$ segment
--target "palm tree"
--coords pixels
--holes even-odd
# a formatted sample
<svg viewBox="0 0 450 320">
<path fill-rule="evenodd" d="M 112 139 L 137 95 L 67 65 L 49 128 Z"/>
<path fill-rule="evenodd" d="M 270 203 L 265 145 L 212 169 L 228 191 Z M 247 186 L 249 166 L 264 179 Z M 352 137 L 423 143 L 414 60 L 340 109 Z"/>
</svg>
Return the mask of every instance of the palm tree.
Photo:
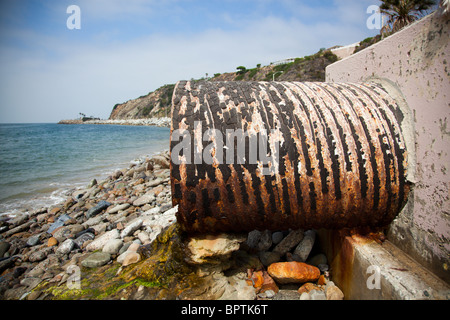
<svg viewBox="0 0 450 320">
<path fill-rule="evenodd" d="M 426 14 L 426 10 L 430 9 L 435 3 L 435 0 L 381 0 L 382 4 L 380 6 L 380 12 L 386 15 L 388 20 L 386 25 L 381 29 L 381 34 L 386 35 L 394 33 L 398 31 L 407 25 L 420 18 Z"/>
</svg>

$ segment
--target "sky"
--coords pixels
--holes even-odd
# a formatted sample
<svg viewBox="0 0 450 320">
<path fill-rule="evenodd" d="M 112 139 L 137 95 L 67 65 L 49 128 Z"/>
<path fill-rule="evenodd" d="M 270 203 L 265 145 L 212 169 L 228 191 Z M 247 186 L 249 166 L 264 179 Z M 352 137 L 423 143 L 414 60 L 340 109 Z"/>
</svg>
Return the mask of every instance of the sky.
<svg viewBox="0 0 450 320">
<path fill-rule="evenodd" d="M 370 5 L 379 5 L 379 0 L 218 0 L 40 0 L 0 0 L 0 123 L 50 123 L 65 119 L 78 118 L 80 113 L 104 119 L 108 118 L 114 105 L 146 94 L 166 84 L 173 84 L 180 80 L 196 79 L 217 73 L 232 72 L 242 65 L 252 69 L 258 64 L 267 65 L 274 61 L 314 54 L 321 48 L 328 48 L 335 45 L 348 45 L 378 34 L 379 30 L 368 28 L 366 23 L 371 14 L 366 12 Z M 67 10 L 72 4 L 79 7 L 79 15 Z M 79 29 L 67 27 L 79 21 Z"/>
</svg>

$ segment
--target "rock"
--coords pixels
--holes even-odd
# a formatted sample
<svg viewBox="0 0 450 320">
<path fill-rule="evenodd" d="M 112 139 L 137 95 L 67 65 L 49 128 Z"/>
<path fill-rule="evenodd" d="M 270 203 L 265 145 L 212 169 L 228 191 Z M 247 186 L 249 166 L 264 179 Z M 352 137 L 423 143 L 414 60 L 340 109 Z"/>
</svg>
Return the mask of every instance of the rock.
<svg viewBox="0 0 450 320">
<path fill-rule="evenodd" d="M 106 201 L 102 200 L 98 202 L 97 205 L 88 210 L 86 214 L 85 214 L 88 219 L 93 216 L 98 214 L 99 213 L 103 210 L 107 208 L 112 204 Z"/>
<path fill-rule="evenodd" d="M 96 236 L 92 233 L 90 232 L 87 232 L 83 233 L 77 237 L 76 238 L 74 241 L 74 243 L 77 247 L 81 249 L 83 246 L 83 245 L 85 242 L 93 240 L 95 237 Z"/>
<path fill-rule="evenodd" d="M 295 248 L 294 253 L 300 257 L 301 261 L 306 261 L 313 247 L 315 241 L 316 233 L 314 230 L 309 230 L 304 233 L 303 241 L 302 239 L 300 243 L 299 243 L 297 247 Z"/>
<path fill-rule="evenodd" d="M 136 252 L 127 252 L 127 253 L 124 258 L 122 264 L 123 267 L 139 262 L 140 260 L 140 255 Z"/>
<path fill-rule="evenodd" d="M 267 230 L 266 230 L 261 233 L 261 237 L 258 243 L 257 249 L 259 250 L 257 251 L 267 251 L 272 245 L 272 235 L 271 231 Z"/>
<path fill-rule="evenodd" d="M 250 232 L 249 231 L 248 236 L 246 242 L 247 246 L 253 249 L 256 249 L 261 237 L 262 232 L 258 230 L 254 230 Z"/>
<path fill-rule="evenodd" d="M 291 230 L 287 236 L 273 249 L 273 252 L 277 252 L 282 256 L 284 255 L 292 249 L 301 242 L 304 236 L 304 233 L 302 229 L 298 229 L 300 230 Z"/>
<path fill-rule="evenodd" d="M 143 220 L 141 219 L 136 219 L 127 225 L 122 231 L 120 235 L 120 236 L 122 239 L 127 236 L 131 235 L 133 233 L 141 227 L 143 223 Z"/>
<path fill-rule="evenodd" d="M 166 169 L 170 168 L 170 164 L 168 160 L 165 157 L 157 155 L 152 157 L 152 160 L 154 164 L 160 165 L 161 168 Z"/>
<path fill-rule="evenodd" d="M 29 215 L 27 214 L 19 214 L 19 215 L 12 219 L 8 221 L 8 223 L 10 226 L 10 228 L 16 227 L 24 223 L 29 219 Z"/>
<path fill-rule="evenodd" d="M 309 293 L 310 292 L 313 290 L 322 290 L 319 286 L 313 283 L 309 282 L 308 282 L 304 284 L 298 289 L 298 292 L 301 294 L 305 292 Z"/>
<path fill-rule="evenodd" d="M 5 270 L 13 266 L 15 262 L 18 258 L 16 257 L 7 257 L 7 258 L 0 260 L 0 274 Z"/>
<path fill-rule="evenodd" d="M 158 206 L 153 208 L 152 208 L 142 213 L 142 215 L 155 215 L 161 212 L 160 206 L 159 208 Z"/>
<path fill-rule="evenodd" d="M 326 300 L 342 300 L 344 299 L 344 295 L 342 291 L 331 281 L 329 281 L 326 286 L 325 290 Z"/>
<path fill-rule="evenodd" d="M 106 264 L 111 260 L 111 256 L 109 253 L 103 252 L 95 252 L 90 255 L 82 261 L 81 265 L 87 268 L 94 268 L 102 266 Z"/>
<path fill-rule="evenodd" d="M 277 262 L 280 261 L 281 255 L 277 252 L 271 252 L 268 251 L 264 252 L 260 252 L 259 255 L 261 262 L 265 267 L 267 267 L 272 264 Z"/>
<path fill-rule="evenodd" d="M 79 201 L 84 195 L 86 192 L 86 190 L 77 190 L 72 193 L 72 197 L 75 201 Z"/>
<path fill-rule="evenodd" d="M 90 188 L 96 185 L 97 185 L 97 181 L 98 180 L 95 179 L 91 180 L 91 181 L 87 187 Z"/>
<path fill-rule="evenodd" d="M 326 285 L 327 281 L 324 275 L 321 275 L 318 280 L 317 283 L 319 285 Z"/>
<path fill-rule="evenodd" d="M 15 234 L 29 229 L 29 227 L 37 221 L 37 219 L 33 219 L 29 221 L 18 226 L 5 232 L 1 235 L 5 238 L 7 238 Z"/>
<path fill-rule="evenodd" d="M 113 255 L 113 254 L 117 254 L 123 245 L 123 243 L 122 239 L 110 239 L 105 245 L 102 250 L 104 252 L 106 252 Z"/>
<path fill-rule="evenodd" d="M 52 236 L 58 240 L 58 242 L 62 242 L 64 241 L 72 235 L 70 228 L 68 227 L 63 226 L 56 229 L 52 232 Z"/>
<path fill-rule="evenodd" d="M 139 207 L 152 202 L 152 201 L 156 200 L 156 198 L 154 194 L 152 193 L 148 194 L 146 194 L 140 197 L 134 201 L 133 202 L 133 206 Z"/>
<path fill-rule="evenodd" d="M 45 259 L 50 252 L 51 251 L 53 251 L 53 248 L 49 247 L 51 248 L 45 248 L 37 251 L 31 254 L 28 258 L 29 261 L 32 262 L 39 262 Z"/>
<path fill-rule="evenodd" d="M 42 279 L 35 277 L 27 277 L 29 278 L 25 278 L 20 281 L 20 284 L 24 286 L 28 287 L 28 290 L 32 290 L 33 289 L 42 282 Z"/>
<path fill-rule="evenodd" d="M 309 294 L 311 298 L 311 300 L 327 300 L 325 293 L 325 292 L 317 290 L 313 290 L 309 292 Z"/>
<path fill-rule="evenodd" d="M 155 187 L 161 184 L 162 183 L 162 179 L 161 178 L 157 178 L 147 183 L 147 186 L 150 187 Z"/>
<path fill-rule="evenodd" d="M 289 290 L 281 289 L 283 290 L 279 290 L 279 291 L 273 298 L 273 300 L 299 300 L 300 298 L 300 294 L 295 290 Z"/>
<path fill-rule="evenodd" d="M 27 300 L 37 300 L 42 293 L 41 291 L 33 291 L 27 296 Z"/>
<path fill-rule="evenodd" d="M 10 246 L 11 246 L 9 242 L 3 241 L 1 241 L 0 244 L 0 257 L 1 259 L 8 250 L 9 250 Z"/>
<path fill-rule="evenodd" d="M 269 274 L 276 282 L 281 284 L 294 283 L 315 282 L 320 276 L 320 272 L 317 267 L 311 266 L 301 262 L 279 262 L 270 265 L 267 270 Z"/>
<path fill-rule="evenodd" d="M 304 292 L 300 295 L 300 300 L 311 300 L 311 296 L 308 294 L 310 293 Z"/>
<path fill-rule="evenodd" d="M 256 300 L 256 293 L 255 289 L 244 280 L 234 276 L 233 277 L 225 278 L 225 282 L 227 285 L 223 288 L 225 289 L 219 300 Z"/>
<path fill-rule="evenodd" d="M 50 235 L 51 234 L 58 228 L 64 226 L 64 222 L 72 218 L 66 214 L 62 214 L 56 219 L 54 223 L 52 223 L 52 224 L 47 231 Z"/>
<path fill-rule="evenodd" d="M 283 239 L 284 237 L 283 232 L 277 231 L 279 232 L 273 232 L 272 235 L 272 244 L 276 245 L 276 244 L 280 243 Z"/>
<path fill-rule="evenodd" d="M 51 215 L 55 215 L 61 211 L 61 208 L 57 207 L 55 207 L 53 208 L 48 211 L 50 214 Z"/>
<path fill-rule="evenodd" d="M 121 250 L 119 252 L 120 254 L 117 258 L 117 262 L 122 264 L 129 253 L 136 253 L 140 245 L 136 243 L 129 243 L 124 245 L 124 249 L 125 248 L 127 249 L 123 252 L 120 252 Z"/>
<path fill-rule="evenodd" d="M 232 252 L 239 250 L 240 244 L 246 240 L 246 237 L 241 235 L 227 234 L 221 234 L 219 235 L 211 235 L 192 237 L 187 244 L 187 260 L 192 264 L 200 264 L 207 263 L 220 264 L 222 261 L 227 259 L 231 256 Z"/>
<path fill-rule="evenodd" d="M 119 231 L 117 229 L 113 229 L 113 230 L 106 232 L 86 246 L 86 250 L 89 251 L 101 250 L 108 241 L 112 239 L 116 239 L 120 237 Z"/>
<path fill-rule="evenodd" d="M 329 268 L 328 264 L 320 264 L 317 266 L 321 272 L 325 272 L 329 270 Z"/>
<path fill-rule="evenodd" d="M 252 273 L 249 281 L 247 281 L 247 283 L 253 285 L 254 288 L 258 289 L 261 287 L 264 282 L 264 280 L 263 271 L 256 271 Z"/>
<path fill-rule="evenodd" d="M 128 209 L 131 205 L 128 203 L 123 203 L 125 204 L 121 204 L 116 206 L 112 208 L 107 211 L 108 213 L 113 214 L 119 212 L 119 211 Z"/>
<path fill-rule="evenodd" d="M 279 290 L 279 289 L 272 277 L 271 278 L 267 271 L 263 271 L 263 283 L 259 291 L 261 293 L 268 291 L 272 291 L 275 295 Z"/>
<path fill-rule="evenodd" d="M 320 253 L 307 260 L 306 263 L 317 267 L 321 264 L 327 264 L 327 258 L 325 254 L 321 253 Z M 300 258 L 302 258 L 301 256 Z"/>
<path fill-rule="evenodd" d="M 74 240 L 70 239 L 68 239 L 61 243 L 61 244 L 56 251 L 57 254 L 64 255 L 70 253 L 74 248 L 76 246 Z"/>
<path fill-rule="evenodd" d="M 144 243 L 144 245 L 149 243 L 150 242 L 150 238 L 147 232 L 143 231 L 142 231 L 140 232 L 139 232 L 137 236 L 139 240 L 140 240 L 143 245 Z"/>
<path fill-rule="evenodd" d="M 47 242 L 47 247 L 51 247 L 56 245 L 58 244 L 58 240 L 54 237 L 50 237 Z"/>
</svg>

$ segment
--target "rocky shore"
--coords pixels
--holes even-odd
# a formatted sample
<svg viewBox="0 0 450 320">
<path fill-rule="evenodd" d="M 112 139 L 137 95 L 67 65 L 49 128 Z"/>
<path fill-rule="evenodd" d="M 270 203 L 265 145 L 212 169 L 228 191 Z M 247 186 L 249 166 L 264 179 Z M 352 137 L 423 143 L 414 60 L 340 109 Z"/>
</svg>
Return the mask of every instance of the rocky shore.
<svg viewBox="0 0 450 320">
<path fill-rule="evenodd" d="M 68 120 L 62 120 L 57 123 L 59 124 L 93 124 L 116 125 L 121 125 L 144 126 L 152 126 L 169 127 L 172 120 L 168 117 L 162 117 L 160 118 L 156 118 L 134 119 L 108 120 L 90 120 L 84 121 L 80 119 Z"/>
<path fill-rule="evenodd" d="M 330 272 L 325 255 L 314 249 L 317 235 L 314 230 L 290 230 L 274 232 L 255 230 L 247 234 L 230 234 L 187 236 L 177 227 L 176 220 L 177 207 L 172 207 L 170 184 L 170 165 L 168 151 L 157 155 L 113 173 L 103 181 L 94 180 L 85 188 L 71 190 L 66 201 L 53 207 L 37 209 L 9 219 L 4 217 L 0 222 L 0 299 L 8 300 L 17 299 L 33 300 L 64 299 L 153 299 L 292 300 L 340 300 L 344 298 L 342 291 L 330 280 Z"/>
</svg>

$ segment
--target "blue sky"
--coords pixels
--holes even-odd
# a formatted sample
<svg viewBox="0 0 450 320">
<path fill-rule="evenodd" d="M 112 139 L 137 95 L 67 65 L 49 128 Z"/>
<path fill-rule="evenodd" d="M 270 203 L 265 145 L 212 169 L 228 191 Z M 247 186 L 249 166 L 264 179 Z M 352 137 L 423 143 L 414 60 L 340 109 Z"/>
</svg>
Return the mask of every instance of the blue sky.
<svg viewBox="0 0 450 320">
<path fill-rule="evenodd" d="M 231 72 L 241 65 L 251 68 L 258 64 L 267 65 L 273 61 L 304 56 L 335 45 L 347 45 L 377 34 L 378 30 L 369 30 L 365 24 L 369 16 L 366 12 L 370 5 L 379 5 L 378 0 L 331 0 L 327 1 L 273 0 L 211 0 L 207 1 L 185 0 L 41 0 L 0 0 L 0 123 L 11 122 L 56 122 L 62 119 L 76 118 L 79 112 L 107 119 L 114 105 L 146 94 L 165 84 L 174 83 L 183 79 L 200 78 L 208 74 Z M 80 9 L 81 29 L 68 30 L 66 22 L 71 15 L 65 12 L 69 5 L 77 5 Z"/>
</svg>

